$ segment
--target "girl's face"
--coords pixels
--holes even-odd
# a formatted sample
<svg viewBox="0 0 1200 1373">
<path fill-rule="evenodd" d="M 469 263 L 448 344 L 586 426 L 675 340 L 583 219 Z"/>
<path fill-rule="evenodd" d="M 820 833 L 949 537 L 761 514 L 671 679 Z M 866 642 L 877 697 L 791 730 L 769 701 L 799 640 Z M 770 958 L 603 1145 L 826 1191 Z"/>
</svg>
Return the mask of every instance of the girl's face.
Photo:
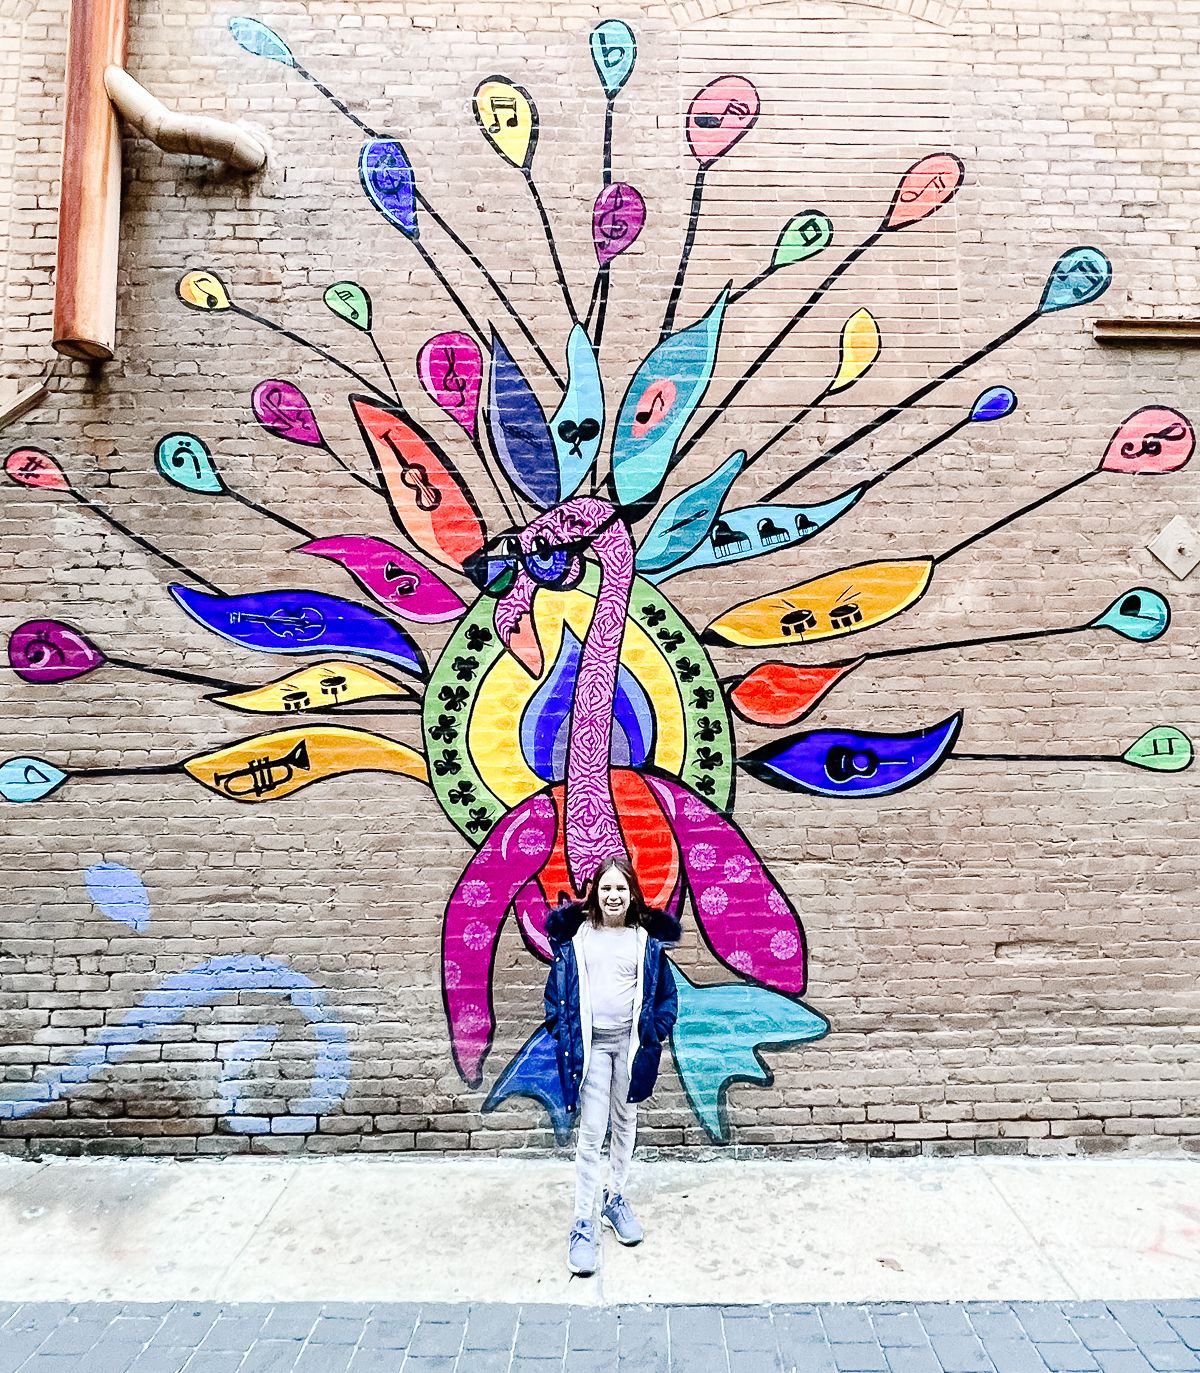
<svg viewBox="0 0 1200 1373">
<path fill-rule="evenodd" d="M 618 869 L 609 869 L 600 877 L 597 894 L 599 908 L 605 925 L 623 925 L 630 905 L 631 893 L 626 877 Z"/>
</svg>

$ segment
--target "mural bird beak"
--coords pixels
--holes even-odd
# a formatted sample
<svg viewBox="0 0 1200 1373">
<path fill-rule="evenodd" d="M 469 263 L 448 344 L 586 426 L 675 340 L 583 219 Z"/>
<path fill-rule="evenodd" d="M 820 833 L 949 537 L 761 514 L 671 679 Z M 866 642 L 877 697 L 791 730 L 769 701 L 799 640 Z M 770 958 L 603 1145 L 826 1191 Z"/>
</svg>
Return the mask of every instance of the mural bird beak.
<svg viewBox="0 0 1200 1373">
<path fill-rule="evenodd" d="M 507 648 L 519 661 L 532 678 L 540 677 L 544 664 L 543 650 L 536 630 L 532 609 L 522 614 L 507 638 Z"/>
</svg>

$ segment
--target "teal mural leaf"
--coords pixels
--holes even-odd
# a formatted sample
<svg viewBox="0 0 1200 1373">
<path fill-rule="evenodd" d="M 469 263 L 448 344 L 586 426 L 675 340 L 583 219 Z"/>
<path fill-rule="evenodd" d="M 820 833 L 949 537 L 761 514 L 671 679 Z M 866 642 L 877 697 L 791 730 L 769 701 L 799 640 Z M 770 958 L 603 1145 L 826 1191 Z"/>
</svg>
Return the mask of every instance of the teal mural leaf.
<svg viewBox="0 0 1200 1373">
<path fill-rule="evenodd" d="M 725 1116 L 728 1087 L 739 1081 L 769 1086 L 774 1077 L 759 1052 L 764 1048 L 787 1048 L 821 1039 L 829 1030 L 829 1021 L 797 1000 L 749 983 L 728 983 L 705 987 L 693 983 L 672 963 L 679 1002 L 679 1015 L 671 1036 L 671 1049 L 691 1108 L 713 1142 L 727 1143 L 730 1131 Z"/>
<path fill-rule="evenodd" d="M 745 450 L 733 454 L 715 471 L 676 496 L 663 508 L 639 549 L 636 560 L 637 570 L 644 573 L 662 571 L 692 553 L 708 535 L 724 500 L 746 461 Z"/>
<path fill-rule="evenodd" d="M 599 450 L 604 428 L 604 402 L 602 382 L 592 342 L 582 326 L 577 324 L 572 328 L 567 347 L 568 383 L 563 399 L 550 422 L 550 429 L 559 471 L 559 499 L 564 500 L 572 496 L 592 470 Z"/>
<path fill-rule="evenodd" d="M 727 286 L 702 319 L 670 336 L 647 356 L 636 372 L 623 399 L 616 424 L 612 452 L 612 478 L 617 500 L 624 506 L 643 500 L 657 490 L 670 467 L 681 434 L 704 397 L 712 376 L 729 290 Z"/>
<path fill-rule="evenodd" d="M 229 20 L 229 30 L 236 42 L 247 52 L 292 67 L 296 66 L 294 57 L 289 47 L 273 30 L 258 20 L 245 17 L 234 17 Z"/>
</svg>

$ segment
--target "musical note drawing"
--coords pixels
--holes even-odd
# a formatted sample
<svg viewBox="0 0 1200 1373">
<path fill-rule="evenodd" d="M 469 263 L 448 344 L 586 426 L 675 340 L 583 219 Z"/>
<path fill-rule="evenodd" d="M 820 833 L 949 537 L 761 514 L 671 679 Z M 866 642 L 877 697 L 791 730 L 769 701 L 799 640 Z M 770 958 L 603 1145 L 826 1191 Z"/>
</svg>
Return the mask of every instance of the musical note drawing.
<svg viewBox="0 0 1200 1373">
<path fill-rule="evenodd" d="M 931 191 L 944 191 L 948 184 L 946 176 L 942 173 L 937 173 L 924 182 L 901 190 L 899 197 L 900 203 L 911 203 L 921 199 Z"/>
<path fill-rule="evenodd" d="M 502 128 L 509 129 L 517 128 L 518 122 L 518 105 L 515 97 L 508 96 L 502 97 L 498 96 L 491 98 L 489 102 L 492 118 L 492 122 L 488 129 L 489 133 L 495 134 L 500 132 L 502 127 L 499 114 L 503 113 L 507 116 Z"/>
<path fill-rule="evenodd" d="M 634 414 L 631 434 L 634 439 L 640 438 L 665 420 L 677 398 L 677 388 L 670 379 L 664 379 L 652 383 L 644 392 Z"/>
<path fill-rule="evenodd" d="M 594 204 L 592 225 L 593 241 L 598 263 L 602 268 L 627 250 L 640 236 L 646 220 L 646 207 L 644 199 L 635 188 L 623 183 L 612 183 L 601 191 Z"/>
<path fill-rule="evenodd" d="M 628 49 L 623 45 L 611 41 L 603 34 L 599 34 L 598 39 L 598 46 L 603 64 L 608 68 L 615 68 L 622 64 L 625 59 Z"/>
<path fill-rule="evenodd" d="M 738 100 L 730 100 L 721 112 L 700 113 L 695 116 L 695 122 L 699 128 L 710 130 L 720 128 L 725 118 L 731 115 L 740 120 L 749 117 L 752 108 L 747 102 Z"/>
<path fill-rule="evenodd" d="M 419 509 L 427 513 L 437 510 L 441 504 L 442 492 L 430 483 L 428 469 L 419 462 L 409 458 L 394 435 L 393 431 L 389 430 L 384 433 L 382 437 L 392 451 L 401 469 L 400 479 L 403 485 L 413 492 L 416 503 Z"/>
<path fill-rule="evenodd" d="M 294 383 L 276 378 L 261 381 L 253 390 L 251 396 L 252 410 L 261 425 L 270 432 L 288 441 L 311 447 L 326 447 L 325 442 L 311 405 L 302 391 Z"/>
<path fill-rule="evenodd" d="M 1182 423 L 1174 423 L 1161 430 L 1147 434 L 1136 448 L 1133 441 L 1127 441 L 1122 444 L 1120 450 L 1122 457 L 1129 458 L 1161 456 L 1164 443 L 1177 443 L 1186 438 L 1187 430 Z"/>
</svg>

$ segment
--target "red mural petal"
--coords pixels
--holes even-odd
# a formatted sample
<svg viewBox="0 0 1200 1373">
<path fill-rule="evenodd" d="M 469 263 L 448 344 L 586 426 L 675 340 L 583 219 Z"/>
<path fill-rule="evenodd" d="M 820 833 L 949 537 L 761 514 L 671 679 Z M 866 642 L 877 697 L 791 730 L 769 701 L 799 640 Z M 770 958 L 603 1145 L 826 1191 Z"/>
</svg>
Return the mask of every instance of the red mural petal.
<svg viewBox="0 0 1200 1373">
<path fill-rule="evenodd" d="M 483 546 L 485 535 L 480 513 L 452 463 L 434 445 L 433 439 L 400 412 L 362 396 L 352 396 L 349 402 L 398 525 L 415 544 L 443 565 L 461 569 L 468 557 Z"/>
<path fill-rule="evenodd" d="M 739 681 L 730 692 L 730 702 L 741 717 L 749 722 L 772 727 L 789 725 L 804 717 L 838 681 L 859 666 L 865 659 L 859 658 L 846 663 L 829 666 L 803 666 L 774 662 L 759 665 Z"/>
</svg>

